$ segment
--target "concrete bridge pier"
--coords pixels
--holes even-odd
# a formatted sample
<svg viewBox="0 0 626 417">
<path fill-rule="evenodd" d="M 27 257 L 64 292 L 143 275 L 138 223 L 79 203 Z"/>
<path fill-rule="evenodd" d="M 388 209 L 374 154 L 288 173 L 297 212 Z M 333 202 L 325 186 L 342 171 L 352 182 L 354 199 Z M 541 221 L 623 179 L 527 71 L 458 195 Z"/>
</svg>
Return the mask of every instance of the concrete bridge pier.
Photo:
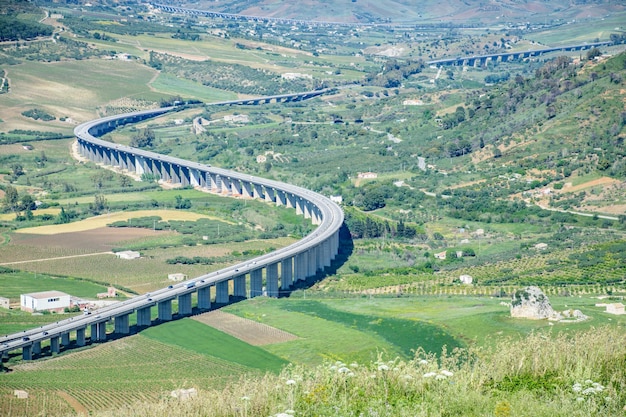
<svg viewBox="0 0 626 417">
<path fill-rule="evenodd" d="M 41 342 L 37 341 L 38 342 L 33 342 L 32 349 L 32 353 L 35 354 L 40 354 L 41 352 Z"/>
<path fill-rule="evenodd" d="M 192 304 L 191 293 L 187 293 L 189 294 L 183 294 L 178 297 L 178 314 L 181 315 L 186 316 L 191 315 L 192 311 Z"/>
<path fill-rule="evenodd" d="M 106 321 L 102 321 L 104 322 L 97 323 L 97 331 L 98 341 L 106 341 L 107 337 L 106 328 Z"/>
<path fill-rule="evenodd" d="M 168 321 L 172 320 L 172 311 L 171 300 L 166 300 L 158 302 L 158 316 L 159 320 L 164 321 Z"/>
<path fill-rule="evenodd" d="M 321 249 L 322 255 L 322 268 L 328 267 L 331 265 L 331 261 L 333 257 L 331 255 L 331 243 L 328 239 L 322 243 Z"/>
<path fill-rule="evenodd" d="M 233 282 L 234 286 L 233 290 L 233 294 L 235 297 L 246 298 L 246 277 L 245 275 L 241 275 L 233 278 Z"/>
<path fill-rule="evenodd" d="M 266 270 L 266 289 L 268 297 L 278 297 L 278 263 L 267 265 Z"/>
<path fill-rule="evenodd" d="M 198 309 L 203 310 L 209 310 L 211 307 L 211 288 L 209 285 L 208 287 L 204 287 L 199 289 L 198 292 L 198 299 L 197 303 Z"/>
<path fill-rule="evenodd" d="M 307 251 L 307 259 L 308 257 L 307 266 L 308 268 L 307 273 L 307 277 L 311 277 L 316 275 L 317 269 L 317 250 L 314 246 Z"/>
<path fill-rule="evenodd" d="M 242 187 L 242 195 L 247 198 L 251 198 L 253 197 L 252 184 L 248 182 L 243 182 L 241 183 Z"/>
<path fill-rule="evenodd" d="M 282 261 L 281 266 L 281 290 L 288 290 L 292 286 L 293 282 L 293 258 L 287 258 Z"/>
<path fill-rule="evenodd" d="M 50 338 L 50 347 L 51 353 L 59 353 L 60 351 L 60 338 L 57 336 L 55 336 Z"/>
<path fill-rule="evenodd" d="M 116 316 L 114 319 L 114 333 L 119 334 L 130 334 L 129 317 L 130 314 L 123 314 L 125 315 Z"/>
<path fill-rule="evenodd" d="M 76 330 L 76 342 L 77 346 L 81 347 L 86 345 L 86 328 L 80 328 Z"/>
<path fill-rule="evenodd" d="M 27 345 L 29 346 L 24 346 L 22 349 L 22 359 L 26 361 L 31 360 L 32 360 L 32 356 L 33 354 L 32 349 L 32 345 Z"/>
<path fill-rule="evenodd" d="M 295 258 L 294 269 L 294 277 L 295 281 L 301 281 L 305 279 L 307 270 L 306 261 L 307 259 L 306 252 L 302 253 L 298 253 Z"/>
<path fill-rule="evenodd" d="M 229 296 L 228 289 L 229 281 L 223 281 L 216 283 L 216 293 L 215 302 L 218 304 L 227 304 L 229 301 Z"/>
<path fill-rule="evenodd" d="M 62 333 L 61 336 L 61 343 L 64 347 L 68 347 L 70 344 L 70 333 L 68 332 L 66 333 Z"/>
<path fill-rule="evenodd" d="M 250 272 L 250 298 L 257 297 L 262 295 L 262 269 L 258 269 Z"/>
<path fill-rule="evenodd" d="M 150 326 L 151 324 L 151 307 L 149 306 L 147 307 L 141 308 L 137 310 L 137 326 L 143 327 L 146 326 Z"/>
</svg>

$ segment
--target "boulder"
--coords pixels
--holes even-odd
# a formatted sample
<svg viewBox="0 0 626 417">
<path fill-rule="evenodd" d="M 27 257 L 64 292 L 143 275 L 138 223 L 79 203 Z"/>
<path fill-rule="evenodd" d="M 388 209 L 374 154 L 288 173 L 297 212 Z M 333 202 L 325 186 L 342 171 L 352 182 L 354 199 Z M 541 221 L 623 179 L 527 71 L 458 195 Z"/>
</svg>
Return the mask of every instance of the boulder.
<svg viewBox="0 0 626 417">
<path fill-rule="evenodd" d="M 537 286 L 531 286 L 517 291 L 513 294 L 510 309 L 511 317 L 520 318 L 525 318 L 538 320 L 541 319 L 546 319 L 554 316 L 555 312 L 552 307 L 547 296 Z"/>
</svg>

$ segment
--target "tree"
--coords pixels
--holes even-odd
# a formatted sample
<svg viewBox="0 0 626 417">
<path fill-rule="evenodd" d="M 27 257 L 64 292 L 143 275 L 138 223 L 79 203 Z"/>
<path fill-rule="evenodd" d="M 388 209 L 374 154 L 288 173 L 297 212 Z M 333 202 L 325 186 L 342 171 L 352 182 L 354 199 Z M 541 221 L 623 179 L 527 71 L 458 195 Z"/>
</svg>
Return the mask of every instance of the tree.
<svg viewBox="0 0 626 417">
<path fill-rule="evenodd" d="M 129 177 L 125 175 L 121 175 L 123 176 L 120 176 L 120 186 L 123 187 L 128 187 L 131 185 L 131 181 Z"/>
<path fill-rule="evenodd" d="M 140 130 L 137 135 L 133 136 L 129 146 L 142 148 L 147 147 L 151 147 L 154 145 L 155 137 L 154 130 L 147 128 L 146 129 Z"/>
<path fill-rule="evenodd" d="M 105 210 L 108 209 L 108 203 L 104 195 L 100 194 L 96 194 L 94 197 L 94 202 L 89 205 L 89 207 L 90 211 L 94 214 L 99 214 Z"/>
<path fill-rule="evenodd" d="M 176 201 L 175 206 L 176 209 L 187 209 L 191 208 L 191 203 L 190 199 L 185 199 L 180 195 L 176 195 L 175 197 Z"/>
<path fill-rule="evenodd" d="M 57 219 L 56 223 L 59 224 L 65 224 L 70 222 L 71 218 L 69 214 L 65 211 L 63 207 L 62 207 Z"/>
<path fill-rule="evenodd" d="M 368 211 L 375 210 L 379 208 L 385 207 L 385 199 L 383 193 L 378 189 L 371 189 L 366 192 L 363 198 L 363 206 L 364 210 Z"/>
<path fill-rule="evenodd" d="M 599 49 L 594 47 L 587 52 L 586 56 L 587 60 L 591 60 L 597 57 L 602 55 L 602 53 Z"/>
<path fill-rule="evenodd" d="M 4 203 L 6 208 L 13 212 L 17 210 L 18 206 L 19 196 L 18 192 L 16 188 L 11 186 L 7 186 L 4 191 L 5 191 Z"/>
<path fill-rule="evenodd" d="M 23 167 L 21 164 L 15 164 L 11 166 L 13 176 L 16 177 L 18 177 L 24 174 Z"/>
<path fill-rule="evenodd" d="M 34 200 L 30 194 L 26 193 L 21 196 L 20 201 L 18 208 L 21 211 L 28 211 L 36 209 L 36 205 Z"/>
</svg>

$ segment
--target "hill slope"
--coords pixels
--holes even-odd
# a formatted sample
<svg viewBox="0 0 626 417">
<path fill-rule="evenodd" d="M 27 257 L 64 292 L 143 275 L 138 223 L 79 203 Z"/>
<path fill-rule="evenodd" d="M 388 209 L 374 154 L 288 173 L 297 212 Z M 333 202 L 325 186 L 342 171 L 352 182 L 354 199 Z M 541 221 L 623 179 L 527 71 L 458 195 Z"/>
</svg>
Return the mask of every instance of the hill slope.
<svg viewBox="0 0 626 417">
<path fill-rule="evenodd" d="M 451 0 L 444 3 L 432 0 L 423 1 L 418 4 L 410 0 L 357 0 L 338 2 L 331 0 L 310 0 L 295 2 L 280 0 L 224 0 L 220 1 L 179 2 L 184 7 L 256 16 L 315 20 L 322 21 L 371 23 L 389 21 L 394 23 L 411 22 L 424 22 L 435 23 L 446 22 L 461 23 L 528 22 L 543 22 L 553 19 L 566 19 L 596 18 L 624 9 L 623 4 L 601 0 L 592 0 L 575 4 L 562 0 L 552 1 L 532 0 L 521 1 L 501 0 L 492 2 Z"/>
</svg>

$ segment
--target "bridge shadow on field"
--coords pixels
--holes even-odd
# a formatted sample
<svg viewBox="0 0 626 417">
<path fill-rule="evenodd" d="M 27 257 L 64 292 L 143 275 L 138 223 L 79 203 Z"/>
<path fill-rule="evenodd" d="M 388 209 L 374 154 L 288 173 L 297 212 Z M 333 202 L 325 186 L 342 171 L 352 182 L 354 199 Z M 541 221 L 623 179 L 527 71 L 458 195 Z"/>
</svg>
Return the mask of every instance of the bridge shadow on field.
<svg viewBox="0 0 626 417">
<path fill-rule="evenodd" d="M 315 276 L 308 277 L 306 280 L 300 281 L 294 284 L 289 290 L 280 292 L 278 297 L 289 297 L 294 291 L 308 288 L 316 283 L 321 281 L 327 277 L 335 275 L 340 267 L 344 265 L 352 254 L 354 249 L 354 243 L 350 232 L 347 226 L 344 222 L 339 232 L 339 246 L 337 255 L 329 267 L 326 267 L 322 270 L 317 272 Z"/>
</svg>

